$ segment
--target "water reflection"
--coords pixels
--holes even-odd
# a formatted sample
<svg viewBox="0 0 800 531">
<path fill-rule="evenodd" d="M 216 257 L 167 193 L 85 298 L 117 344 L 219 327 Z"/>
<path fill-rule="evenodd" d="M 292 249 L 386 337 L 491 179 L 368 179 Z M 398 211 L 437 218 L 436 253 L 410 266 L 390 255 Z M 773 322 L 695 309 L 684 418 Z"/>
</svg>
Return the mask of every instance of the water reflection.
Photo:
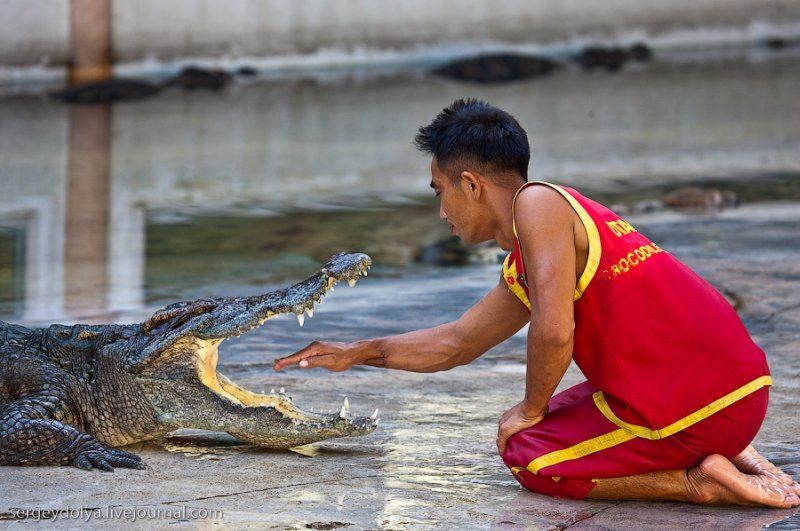
<svg viewBox="0 0 800 531">
<path fill-rule="evenodd" d="M 800 165 L 798 125 L 800 77 L 791 58 L 759 63 L 658 64 L 613 75 L 566 70 L 553 78 L 494 86 L 468 85 L 425 76 L 403 75 L 360 83 L 346 80 L 324 84 L 296 81 L 235 85 L 221 93 L 180 93 L 173 91 L 147 101 L 106 107 L 66 107 L 53 102 L 22 96 L 0 99 L 0 318 L 30 322 L 60 319 L 105 320 L 144 311 L 145 305 L 198 289 L 219 286 L 235 290 L 241 286 L 301 277 L 335 249 L 362 249 L 374 255 L 377 263 L 402 268 L 414 260 L 419 247 L 443 236 L 431 205 L 417 198 L 429 194 L 426 161 L 409 146 L 416 127 L 456 96 L 472 95 L 486 98 L 518 114 L 533 139 L 533 177 L 563 180 L 604 192 L 683 179 L 796 170 Z"/>
<path fill-rule="evenodd" d="M 107 308 L 107 295 L 109 283 L 109 192 L 111 180 L 110 167 L 112 108 L 108 105 L 86 105 L 71 107 L 69 114 L 69 130 L 67 188 L 65 192 L 64 279 L 64 311 L 69 316 L 79 316 L 92 315 L 102 319 Z"/>
<path fill-rule="evenodd" d="M 18 314 L 17 308 L 24 302 L 25 279 L 24 275 L 25 269 L 25 225 L 24 220 L 13 220 L 9 218 L 4 220 L 5 226 L 0 227 L 0 301 L 12 301 L 9 306 L 12 314 Z"/>
<path fill-rule="evenodd" d="M 173 216 L 165 220 L 157 213 L 149 218 L 146 240 L 146 286 L 148 299 L 161 299 L 195 293 L 200 281 L 231 288 L 238 284 L 260 285 L 297 279 L 316 269 L 333 254 L 342 250 L 356 250 L 367 253 L 375 259 L 376 267 L 372 274 L 377 276 L 406 267 L 418 258 L 420 246 L 433 243 L 449 236 L 446 226 L 438 218 L 436 207 L 430 199 L 409 200 L 408 204 L 400 205 L 363 197 L 361 210 L 349 210 L 342 204 L 337 211 L 292 211 L 286 214 L 266 216 L 253 211 L 184 217 Z"/>
<path fill-rule="evenodd" d="M 392 430 L 390 437 L 385 445 L 388 451 L 382 470 L 385 488 L 388 492 L 379 522 L 388 527 L 430 525 L 453 508 L 469 506 L 486 497 L 493 487 L 497 488 L 495 456 L 491 454 L 491 432 L 495 421 L 492 414 L 497 407 L 496 398 L 470 394 L 456 396 L 431 390 L 423 396 L 417 394 L 408 397 L 394 415 L 402 421 L 402 425 Z M 508 478 L 504 486 L 510 486 L 514 479 Z"/>
<path fill-rule="evenodd" d="M 154 443 L 170 452 L 182 454 L 197 459 L 220 461 L 244 452 L 255 451 L 254 447 L 245 444 L 225 433 L 209 432 L 198 430 L 182 430 Z"/>
</svg>

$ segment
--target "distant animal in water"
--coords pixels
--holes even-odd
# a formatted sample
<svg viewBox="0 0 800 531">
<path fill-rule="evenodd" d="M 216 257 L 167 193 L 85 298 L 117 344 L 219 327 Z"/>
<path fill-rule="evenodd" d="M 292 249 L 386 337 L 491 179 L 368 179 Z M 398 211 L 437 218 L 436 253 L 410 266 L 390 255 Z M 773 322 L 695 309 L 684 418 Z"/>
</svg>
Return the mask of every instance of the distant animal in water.
<svg viewBox="0 0 800 531">
<path fill-rule="evenodd" d="M 441 76 L 459 80 L 481 83 L 496 83 L 507 82 L 537 77 L 546 76 L 559 66 L 556 62 L 547 58 L 514 54 L 493 54 L 458 60 L 446 64 L 435 69 L 434 73 Z"/>
<path fill-rule="evenodd" d="M 162 83 L 154 83 L 146 81 L 133 79 L 115 79 L 81 84 L 54 91 L 49 95 L 54 99 L 65 103 L 76 104 L 86 104 L 109 103 L 124 101 L 140 100 L 156 95 L 164 88 L 176 86 L 187 90 L 206 89 L 216 91 L 222 89 L 230 83 L 233 76 L 219 69 L 203 69 L 196 67 L 186 67 L 176 76 Z M 241 75 L 246 76 L 255 74 L 255 70 L 242 68 Z"/>
</svg>

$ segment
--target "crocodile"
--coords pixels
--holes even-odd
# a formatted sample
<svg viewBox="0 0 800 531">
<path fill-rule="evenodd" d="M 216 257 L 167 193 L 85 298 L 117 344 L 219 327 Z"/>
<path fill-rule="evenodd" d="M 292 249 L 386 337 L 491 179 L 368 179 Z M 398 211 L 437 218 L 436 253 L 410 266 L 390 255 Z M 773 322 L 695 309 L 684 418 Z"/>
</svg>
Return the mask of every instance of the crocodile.
<svg viewBox="0 0 800 531">
<path fill-rule="evenodd" d="M 347 397 L 338 412 L 324 413 L 298 408 L 284 389 L 259 394 L 243 388 L 217 370 L 220 343 L 256 329 L 270 319 L 283 314 L 295 313 L 302 327 L 305 316 L 312 316 L 314 308 L 339 280 L 347 280 L 352 287 L 361 275 L 366 275 L 372 261 L 366 254 L 336 254 L 319 271 L 293 286 L 256 296 L 208 298 L 179 302 L 163 307 L 141 323 L 98 325 L 51 325 L 45 328 L 29 328 L 0 321 L 0 465 L 70 465 L 87 470 L 113 471 L 114 467 L 141 469 L 145 466 L 140 457 L 118 447 L 159 437 L 184 427 L 228 433 L 241 441 L 266 448 L 289 448 L 331 438 L 363 435 L 372 432 L 378 424 L 377 411 L 368 417 L 351 417 Z"/>
</svg>

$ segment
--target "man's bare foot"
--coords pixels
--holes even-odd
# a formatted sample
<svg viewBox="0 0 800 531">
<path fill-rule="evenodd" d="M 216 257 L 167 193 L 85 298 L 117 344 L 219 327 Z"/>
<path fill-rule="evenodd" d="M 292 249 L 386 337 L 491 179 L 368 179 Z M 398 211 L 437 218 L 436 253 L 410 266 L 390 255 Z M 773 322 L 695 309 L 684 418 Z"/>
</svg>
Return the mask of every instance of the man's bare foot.
<svg viewBox="0 0 800 531">
<path fill-rule="evenodd" d="M 793 486 L 784 484 L 763 475 L 751 475 L 740 472 L 732 462 L 720 455 L 713 455 L 706 458 L 696 467 L 688 470 L 686 474 L 687 482 L 692 502 L 704 505 L 732 505 L 765 506 L 781 508 L 788 508 L 800 506 L 800 499 Z"/>
<path fill-rule="evenodd" d="M 792 477 L 773 464 L 759 453 L 752 446 L 748 446 L 746 449 L 731 461 L 738 470 L 746 474 L 765 476 L 772 478 L 782 484 L 792 486 L 797 494 L 800 495 L 800 484 L 794 481 Z"/>
</svg>

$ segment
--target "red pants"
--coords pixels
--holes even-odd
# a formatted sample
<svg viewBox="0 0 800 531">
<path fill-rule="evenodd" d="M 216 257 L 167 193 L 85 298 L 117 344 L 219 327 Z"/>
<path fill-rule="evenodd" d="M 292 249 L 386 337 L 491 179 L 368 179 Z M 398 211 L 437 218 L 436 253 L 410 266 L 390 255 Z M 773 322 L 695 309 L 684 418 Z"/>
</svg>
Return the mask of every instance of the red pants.
<svg viewBox="0 0 800 531">
<path fill-rule="evenodd" d="M 720 454 L 730 459 L 743 451 L 756 435 L 766 414 L 769 388 L 764 387 L 744 397 L 707 418 L 673 435 L 655 440 L 628 436 L 602 414 L 594 403 L 592 395 L 596 391 L 587 381 L 553 396 L 549 403 L 549 411 L 540 424 L 509 437 L 503 459 L 518 481 L 528 490 L 561 498 L 582 499 L 588 495 L 598 480 L 636 475 L 650 472 L 692 468 L 709 455 Z M 543 456 L 549 456 L 542 463 L 556 462 L 543 467 L 534 473 L 526 469 L 530 463 Z M 577 444 L 584 448 L 582 454 L 589 448 L 589 453 L 579 457 L 570 456 L 570 452 Z M 615 433 L 623 435 L 618 441 L 608 441 Z"/>
</svg>

